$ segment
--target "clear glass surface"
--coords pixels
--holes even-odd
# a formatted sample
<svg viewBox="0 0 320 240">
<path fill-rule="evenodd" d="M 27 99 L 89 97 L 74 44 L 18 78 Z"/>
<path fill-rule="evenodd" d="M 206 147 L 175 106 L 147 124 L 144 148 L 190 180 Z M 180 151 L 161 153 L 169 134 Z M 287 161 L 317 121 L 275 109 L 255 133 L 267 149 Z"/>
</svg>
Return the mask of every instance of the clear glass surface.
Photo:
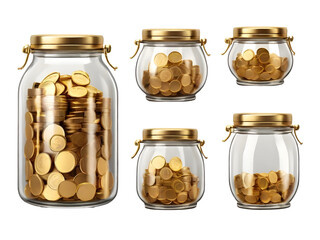
<svg viewBox="0 0 320 240">
<path fill-rule="evenodd" d="M 238 207 L 253 209 L 267 209 L 284 208 L 290 206 L 290 202 L 294 196 L 298 187 L 299 179 L 299 153 L 297 143 L 292 133 L 292 128 L 237 128 L 230 147 L 229 160 L 229 181 L 232 193 L 238 202 Z M 260 199 L 263 190 L 269 193 L 277 192 L 281 197 L 281 201 L 275 199 L 275 203 L 267 199 L 265 203 L 259 199 L 258 192 L 260 193 Z M 248 197 L 249 203 L 245 198 L 249 190 L 258 190 L 252 194 L 258 198 L 251 203 L 251 197 Z M 275 172 L 277 175 L 277 182 L 271 184 L 268 173 Z M 264 186 L 262 190 L 260 187 L 265 184 L 263 180 L 257 184 L 258 178 L 263 178 L 267 179 L 268 187 Z M 253 176 L 253 184 L 248 184 L 250 175 Z M 247 183 L 244 182 L 246 177 Z M 289 184 L 286 180 L 291 181 Z M 252 174 L 247 176 L 247 174 Z"/>
<path fill-rule="evenodd" d="M 136 80 L 141 90 L 146 94 L 146 98 L 151 101 L 185 101 L 194 100 L 196 95 L 201 89 L 205 83 L 207 78 L 207 64 L 205 56 L 200 44 L 198 43 L 174 42 L 176 43 L 168 42 L 157 43 L 143 43 L 143 47 L 137 60 L 136 69 Z M 172 70 L 172 67 L 177 67 L 178 74 L 172 77 L 170 81 L 162 84 L 161 88 L 154 89 L 151 85 L 148 79 L 151 77 L 159 77 L 161 70 L 166 69 Z M 172 64 L 169 62 L 165 67 L 157 67 L 154 61 L 155 57 L 158 53 L 164 53 L 166 56 L 175 51 L 182 55 L 182 61 L 176 64 Z M 163 91 L 168 88 L 166 85 L 173 80 L 177 80 L 182 83 L 181 79 L 182 74 L 190 75 L 191 83 L 187 85 L 183 83 L 180 90 L 179 88 L 173 92 L 169 91 Z M 184 84 L 187 87 L 183 87 Z"/>
<path fill-rule="evenodd" d="M 59 206 L 63 207 L 94 206 L 105 204 L 113 200 L 117 193 L 118 181 L 118 163 L 117 132 L 118 96 L 116 83 L 111 73 L 102 60 L 102 52 L 56 51 L 47 52 L 43 51 L 37 51 L 33 54 L 33 61 L 25 72 L 20 82 L 18 94 L 19 111 L 18 136 L 18 188 L 20 197 L 25 201 L 31 204 L 41 206 Z M 87 129 L 83 135 L 86 140 L 87 151 L 94 158 L 88 157 L 82 168 L 91 168 L 90 172 L 86 173 L 86 177 L 79 182 L 83 183 L 89 182 L 96 187 L 96 196 L 91 200 L 87 201 L 83 201 L 76 197 L 77 193 L 70 199 L 60 197 L 58 200 L 48 200 L 43 196 L 44 192 L 37 196 L 30 195 L 30 188 L 26 195 L 26 188 L 31 185 L 27 179 L 26 173 L 28 161 L 25 156 L 26 133 L 26 126 L 25 115 L 29 110 L 26 103 L 28 98 L 28 90 L 33 87 L 34 82 L 41 82 L 49 73 L 56 72 L 69 75 L 78 70 L 84 71 L 88 73 L 91 81 L 90 85 L 102 91 L 104 100 L 112 101 L 108 109 L 103 107 L 99 111 L 94 104 L 92 109 L 82 109 L 80 115 L 92 110 L 98 120 L 104 113 L 108 113 L 111 121 L 109 129 L 105 129 L 102 126 L 97 129 Z M 80 165 L 84 157 L 81 152 L 83 147 L 72 148 L 72 144 L 70 139 L 71 133 L 68 137 L 64 121 L 56 120 L 47 116 L 41 120 L 40 126 L 40 130 L 35 130 L 35 125 L 43 110 L 42 108 L 38 113 L 33 113 L 34 121 L 31 125 L 35 132 L 32 140 L 35 145 L 41 143 L 39 150 L 35 149 L 35 153 L 30 160 L 33 166 L 32 173 L 40 176 L 44 188 L 48 183 L 48 175 L 41 176 L 36 172 L 35 165 L 35 159 L 38 154 L 42 152 L 49 154 L 51 159 L 51 164 L 50 173 L 56 171 L 55 159 L 58 153 L 44 146 L 43 132 L 46 127 L 50 125 L 55 124 L 62 126 L 66 134 L 67 145 L 63 151 L 71 151 L 75 153 L 76 165 L 72 171 L 67 173 L 62 173 L 64 180 L 74 181 L 74 176 L 82 172 Z M 99 157 L 106 158 L 107 166 L 109 169 L 105 175 L 109 174 L 110 192 L 97 196 L 102 187 L 101 182 L 103 176 L 98 173 L 97 166 Z M 88 97 L 87 103 L 93 99 L 98 106 L 98 100 Z M 67 96 L 68 106 L 67 112 L 70 108 L 70 103 Z M 51 113 L 58 112 L 56 108 Z"/>
<path fill-rule="evenodd" d="M 273 40 L 267 39 L 235 39 L 232 44 L 228 57 L 228 62 L 229 68 L 232 73 L 236 78 L 239 85 L 278 85 L 283 84 L 285 78 L 290 72 L 292 68 L 293 64 L 293 57 L 286 40 L 282 39 L 278 39 Z M 243 57 L 243 53 L 247 50 L 253 50 L 255 59 L 258 59 L 259 55 L 257 52 L 257 50 L 262 48 L 267 49 L 270 55 L 270 60 L 262 63 L 258 60 L 251 61 L 237 62 L 237 59 Z M 253 70 L 258 73 L 251 76 L 251 72 L 245 72 L 245 70 L 252 69 L 253 66 L 258 66 L 260 67 Z M 270 64 L 276 67 L 268 66 Z M 273 58 L 272 62 L 269 61 Z M 261 74 L 265 74 L 262 77 Z"/>
<path fill-rule="evenodd" d="M 172 141 L 168 142 L 162 141 L 146 141 L 140 154 L 137 164 L 137 177 L 136 181 L 137 185 L 137 193 L 140 198 L 145 204 L 145 208 L 156 209 L 187 209 L 196 207 L 197 202 L 202 198 L 204 192 L 205 184 L 205 175 L 204 162 L 201 154 L 197 146 L 198 143 L 194 142 L 178 142 Z M 166 167 L 173 157 L 178 157 L 181 159 L 183 167 L 188 167 L 193 177 L 197 178 L 197 183 L 194 183 L 192 179 L 190 184 L 197 184 L 198 190 L 196 198 L 190 202 L 189 200 L 184 203 L 177 203 L 173 201 L 171 204 L 165 204 L 158 200 L 155 202 L 150 202 L 146 196 L 148 192 L 144 190 L 145 185 L 144 178 L 146 173 L 153 158 L 160 155 L 166 159 Z M 185 184 L 185 180 L 184 181 L 183 176 L 179 177 Z M 172 182 L 175 176 L 174 175 L 170 180 Z M 168 189 L 172 189 L 171 185 L 166 188 Z M 157 185 L 157 181 L 156 183 L 153 185 Z M 186 188 L 182 191 L 186 191 Z M 161 177 L 161 181 L 163 180 Z"/>
</svg>

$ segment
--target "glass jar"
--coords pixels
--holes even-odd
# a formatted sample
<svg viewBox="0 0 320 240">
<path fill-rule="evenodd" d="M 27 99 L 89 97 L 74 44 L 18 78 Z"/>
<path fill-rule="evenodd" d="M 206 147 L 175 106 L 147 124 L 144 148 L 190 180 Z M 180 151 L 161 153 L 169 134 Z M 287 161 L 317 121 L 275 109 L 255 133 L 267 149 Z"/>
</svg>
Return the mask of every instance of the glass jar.
<svg viewBox="0 0 320 240">
<path fill-rule="evenodd" d="M 134 41 L 138 48 L 132 58 L 138 53 L 140 47 L 140 43 L 143 43 L 143 47 L 137 61 L 136 68 L 136 80 L 140 88 L 146 95 L 147 100 L 152 101 L 187 101 L 194 100 L 196 93 L 200 91 L 207 79 L 207 64 L 204 52 L 209 56 L 205 49 L 206 39 L 200 39 L 200 30 L 196 29 L 144 29 L 142 32 L 142 40 Z"/>
<path fill-rule="evenodd" d="M 275 209 L 286 208 L 290 206 L 290 202 L 294 196 L 297 190 L 299 181 L 299 154 L 297 141 L 302 144 L 297 138 L 296 131 L 299 129 L 299 125 L 292 125 L 292 114 L 256 113 L 242 113 L 240 114 L 234 114 L 234 125 L 226 128 L 230 135 L 224 141 L 230 137 L 232 133 L 235 133 L 230 147 L 229 158 L 229 181 L 231 190 L 238 203 L 238 207 L 249 209 Z"/>
<path fill-rule="evenodd" d="M 28 203 L 40 206 L 57 206 L 61 207 L 96 206 L 108 203 L 117 195 L 117 167 L 118 163 L 117 142 L 117 113 L 118 109 L 117 88 L 114 78 L 102 59 L 103 52 L 106 58 L 111 49 L 110 46 L 103 46 L 103 37 L 98 35 L 32 35 L 31 44 L 24 47 L 23 51 L 28 54 L 23 69 L 31 52 L 33 56 L 33 61 L 24 74 L 19 85 L 18 166 L 18 189 L 20 197 Z"/>
<path fill-rule="evenodd" d="M 134 143 L 138 147 L 136 152 L 132 158 L 136 156 L 140 148 L 140 143 L 144 144 L 143 148 L 139 156 L 137 166 L 137 193 L 141 200 L 145 203 L 145 207 L 151 209 L 187 209 L 196 207 L 197 203 L 203 195 L 205 184 L 203 155 L 202 148 L 204 141 L 198 141 L 198 134 L 196 129 L 143 129 L 143 140 L 138 140 Z"/>
<path fill-rule="evenodd" d="M 228 61 L 229 69 L 236 78 L 239 85 L 273 86 L 283 84 L 284 78 L 288 75 L 292 68 L 293 62 L 293 54 L 295 54 L 291 46 L 291 41 L 293 41 L 293 37 L 287 37 L 287 28 L 283 27 L 238 27 L 233 29 L 233 37 L 225 40 L 228 46 L 224 54 L 231 48 L 228 57 Z"/>
</svg>

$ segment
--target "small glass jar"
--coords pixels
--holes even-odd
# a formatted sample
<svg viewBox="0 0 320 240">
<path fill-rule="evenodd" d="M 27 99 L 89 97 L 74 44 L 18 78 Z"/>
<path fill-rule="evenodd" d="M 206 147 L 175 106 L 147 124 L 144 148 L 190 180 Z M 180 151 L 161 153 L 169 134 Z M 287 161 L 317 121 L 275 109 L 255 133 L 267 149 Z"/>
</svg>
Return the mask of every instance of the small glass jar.
<svg viewBox="0 0 320 240">
<path fill-rule="evenodd" d="M 297 190 L 299 181 L 299 154 L 297 141 L 302 144 L 297 137 L 296 132 L 299 128 L 299 125 L 292 125 L 292 114 L 254 113 L 242 113 L 240 114 L 234 114 L 234 125 L 226 128 L 230 135 L 223 141 L 226 141 L 234 132 L 235 134 L 230 147 L 229 158 L 229 181 L 231 190 L 238 203 L 238 207 L 249 209 L 278 209 L 290 207 L 290 202 L 294 196 Z"/>
<path fill-rule="evenodd" d="M 233 37 L 225 40 L 228 46 L 224 54 L 231 48 L 228 57 L 228 61 L 229 69 L 236 78 L 239 85 L 273 86 L 283 84 L 284 78 L 288 75 L 292 68 L 293 62 L 293 54 L 295 54 L 291 46 L 291 41 L 293 41 L 293 37 L 287 37 L 287 28 L 283 27 L 238 27 L 233 29 Z"/>
<path fill-rule="evenodd" d="M 136 68 L 136 80 L 140 88 L 146 95 L 147 100 L 152 101 L 187 101 L 194 100 L 196 95 L 201 89 L 205 83 L 207 78 L 207 64 L 204 52 L 209 56 L 205 49 L 206 39 L 200 39 L 200 30 L 196 29 L 144 29 L 142 32 L 142 40 L 134 41 L 138 48 L 132 58 L 138 53 L 140 47 L 140 43 L 143 43 L 143 47 L 137 61 Z"/>
<path fill-rule="evenodd" d="M 61 207 L 96 206 L 108 203 L 117 195 L 117 167 L 118 163 L 117 150 L 117 113 L 118 109 L 117 88 L 114 78 L 109 70 L 102 60 L 102 53 L 106 58 L 111 49 L 110 46 L 103 46 L 103 37 L 99 35 L 32 35 L 31 44 L 24 47 L 23 52 L 27 54 L 27 58 L 23 68 L 26 64 L 31 52 L 33 56 L 33 61 L 24 74 L 19 85 L 18 166 L 18 188 L 20 197 L 28 203 L 40 206 L 57 206 Z"/>
<path fill-rule="evenodd" d="M 197 203 L 203 195 L 205 184 L 203 155 L 202 148 L 204 141 L 198 141 L 198 134 L 196 129 L 143 129 L 143 140 L 138 140 L 134 143 L 138 147 L 136 152 L 132 158 L 136 156 L 140 148 L 140 143 L 144 144 L 143 148 L 139 156 L 137 166 L 137 193 L 141 200 L 145 203 L 145 207 L 151 209 L 188 209 L 196 207 Z"/>
</svg>

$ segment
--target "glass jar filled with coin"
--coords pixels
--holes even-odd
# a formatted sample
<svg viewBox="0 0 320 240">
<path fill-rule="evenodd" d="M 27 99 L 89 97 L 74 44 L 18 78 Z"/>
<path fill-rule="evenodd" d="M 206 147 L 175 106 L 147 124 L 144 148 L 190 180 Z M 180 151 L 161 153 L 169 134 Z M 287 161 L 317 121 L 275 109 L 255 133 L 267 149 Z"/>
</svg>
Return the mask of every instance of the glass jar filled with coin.
<svg viewBox="0 0 320 240">
<path fill-rule="evenodd" d="M 291 46 L 291 42 L 293 41 L 293 37 L 287 37 L 287 28 L 283 27 L 238 27 L 233 29 L 233 38 L 229 38 L 224 41 L 229 45 L 223 55 L 230 49 L 228 57 L 228 62 L 230 70 L 236 78 L 239 85 L 270 85 L 270 86 L 283 84 L 285 78 L 292 69 L 294 52 Z"/>
<path fill-rule="evenodd" d="M 103 53 L 108 61 L 107 55 L 111 50 L 110 46 L 103 46 L 103 37 L 99 35 L 32 35 L 31 44 L 24 47 L 23 50 L 27 55 L 25 63 L 21 69 L 26 65 L 29 55 L 33 54 L 33 61 L 23 76 L 19 88 L 19 135 L 18 158 L 19 167 L 18 182 L 19 193 L 22 199 L 31 204 L 41 206 L 66 206 L 70 207 L 83 206 L 98 206 L 109 202 L 116 196 L 117 190 L 117 89 L 115 81 L 109 70 L 102 60 Z"/>
<path fill-rule="evenodd" d="M 207 76 L 207 64 L 204 52 L 209 56 L 205 49 L 206 39 L 200 39 L 200 30 L 196 29 L 144 29 L 142 32 L 142 40 L 135 41 L 137 49 L 133 57 L 138 53 L 141 43 L 144 45 L 139 55 L 136 66 L 136 79 L 139 86 L 146 95 L 147 100 L 154 101 L 187 101 L 194 100 L 197 94 L 201 89 L 205 83 Z"/>
<path fill-rule="evenodd" d="M 187 209 L 196 207 L 197 203 L 201 198 L 204 192 L 204 164 L 203 159 L 204 155 L 202 149 L 204 141 L 198 141 L 198 134 L 196 129 L 143 129 L 143 140 L 138 140 L 134 143 L 138 148 L 132 159 L 138 154 L 141 142 L 144 145 L 139 156 L 137 167 L 137 193 L 141 200 L 145 203 L 145 207 L 151 209 Z"/>
<path fill-rule="evenodd" d="M 234 124 L 226 128 L 230 135 L 224 141 L 230 137 L 232 133 L 235 133 L 230 147 L 229 158 L 229 182 L 232 192 L 238 203 L 238 207 L 249 209 L 278 209 L 290 207 L 290 202 L 294 196 L 297 190 L 299 181 L 299 153 L 297 141 L 301 144 L 295 132 L 299 129 L 299 125 L 292 125 L 292 114 L 258 113 L 241 113 L 233 115 Z"/>
</svg>

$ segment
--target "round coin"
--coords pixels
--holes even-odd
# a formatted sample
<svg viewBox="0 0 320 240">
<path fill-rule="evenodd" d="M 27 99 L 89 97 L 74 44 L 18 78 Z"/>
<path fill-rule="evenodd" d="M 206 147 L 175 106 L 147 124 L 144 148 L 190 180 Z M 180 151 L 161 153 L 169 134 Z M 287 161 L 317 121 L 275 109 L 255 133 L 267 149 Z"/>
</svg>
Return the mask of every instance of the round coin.
<svg viewBox="0 0 320 240">
<path fill-rule="evenodd" d="M 63 150 L 66 146 L 66 138 L 64 136 L 60 135 L 53 135 L 51 139 L 50 140 L 49 145 L 50 143 L 50 149 L 55 152 L 59 152 Z"/>
<path fill-rule="evenodd" d="M 247 61 L 250 61 L 254 58 L 255 54 L 253 50 L 249 49 L 248 49 L 244 51 L 242 55 L 243 59 Z"/>
<path fill-rule="evenodd" d="M 155 55 L 154 60 L 155 65 L 159 67 L 163 67 L 167 65 L 168 61 L 168 58 L 166 54 L 162 53 L 159 53 Z"/>
<path fill-rule="evenodd" d="M 42 192 L 44 187 L 43 182 L 43 181 L 38 174 L 33 174 L 35 175 L 32 175 L 29 181 L 30 192 L 35 196 L 39 196 Z"/>
<path fill-rule="evenodd" d="M 61 182 L 58 187 L 58 192 L 61 196 L 62 197 L 66 198 L 70 198 L 74 196 L 77 190 L 77 186 L 73 181 L 69 180 L 64 180 L 66 181 Z"/>
<path fill-rule="evenodd" d="M 48 173 L 50 171 L 52 163 L 51 157 L 46 153 L 40 153 L 35 159 L 35 164 L 34 162 L 35 170 L 39 175 L 44 175 Z"/>
<path fill-rule="evenodd" d="M 50 96 L 54 96 L 56 93 L 56 87 L 54 83 L 52 82 L 42 82 L 39 86 L 39 88 L 44 89 L 44 94 Z"/>
<path fill-rule="evenodd" d="M 53 172 L 48 175 L 47 184 L 51 189 L 56 190 L 58 189 L 59 184 L 65 180 L 64 176 L 61 173 L 57 172 Z"/>
<path fill-rule="evenodd" d="M 101 176 L 106 174 L 109 170 L 109 165 L 108 163 L 104 158 L 100 157 L 99 159 L 98 157 L 97 166 L 97 171 L 100 176 L 101 174 Z"/>
<path fill-rule="evenodd" d="M 49 201 L 56 201 L 60 199 L 61 197 L 58 192 L 57 190 L 52 189 L 47 185 L 46 185 L 43 190 L 42 194 L 45 199 Z"/>
<path fill-rule="evenodd" d="M 70 88 L 68 91 L 69 96 L 77 98 L 84 97 L 86 96 L 88 92 L 87 88 L 79 86 L 75 86 L 75 87 Z"/>
<path fill-rule="evenodd" d="M 159 155 L 157 156 L 155 156 L 151 161 L 152 166 L 156 169 L 160 169 L 163 168 L 166 162 L 165 158 L 163 156 Z"/>
<path fill-rule="evenodd" d="M 45 77 L 42 81 L 42 83 L 48 82 L 52 82 L 55 83 L 59 80 L 60 76 L 60 73 L 58 72 L 55 72 L 51 73 Z"/>
<path fill-rule="evenodd" d="M 175 157 L 171 158 L 171 159 L 169 163 L 169 167 L 174 171 L 180 171 L 182 167 L 182 162 L 180 158 L 178 157 Z"/>
<path fill-rule="evenodd" d="M 160 177 L 165 180 L 170 180 L 172 178 L 173 174 L 170 168 L 166 167 L 163 167 L 160 171 Z"/>
<path fill-rule="evenodd" d="M 63 151 L 59 153 L 58 153 L 55 158 L 55 166 L 59 172 L 63 173 L 67 173 L 72 171 L 76 165 L 76 156 L 73 152 L 69 151 Z"/>
<path fill-rule="evenodd" d="M 81 86 L 85 86 L 90 84 L 90 78 L 87 78 L 89 77 L 85 75 L 80 73 L 74 72 L 71 77 L 73 82 L 76 84 Z"/>
<path fill-rule="evenodd" d="M 159 74 L 159 77 L 162 82 L 166 82 L 170 81 L 173 77 L 173 74 L 171 70 L 166 68 L 167 69 L 163 69 Z"/>
<path fill-rule="evenodd" d="M 176 93 L 180 91 L 182 87 L 180 81 L 178 80 L 174 80 L 170 82 L 169 87 L 171 92 Z"/>
<path fill-rule="evenodd" d="M 169 63 L 170 62 L 175 64 L 178 63 L 182 61 L 182 55 L 178 52 L 176 51 L 172 51 L 168 56 Z"/>
<path fill-rule="evenodd" d="M 65 133 L 63 128 L 59 125 L 55 124 L 50 124 L 52 125 L 47 126 L 44 130 L 42 134 L 42 136 L 43 140 L 49 142 L 52 137 L 52 136 L 56 135 L 60 135 L 65 136 Z"/>
<path fill-rule="evenodd" d="M 96 187 L 90 183 L 86 182 L 84 183 L 82 183 L 77 186 L 77 192 L 76 194 L 78 198 L 82 201 L 89 201 L 93 199 L 95 195 L 96 191 Z"/>
</svg>

